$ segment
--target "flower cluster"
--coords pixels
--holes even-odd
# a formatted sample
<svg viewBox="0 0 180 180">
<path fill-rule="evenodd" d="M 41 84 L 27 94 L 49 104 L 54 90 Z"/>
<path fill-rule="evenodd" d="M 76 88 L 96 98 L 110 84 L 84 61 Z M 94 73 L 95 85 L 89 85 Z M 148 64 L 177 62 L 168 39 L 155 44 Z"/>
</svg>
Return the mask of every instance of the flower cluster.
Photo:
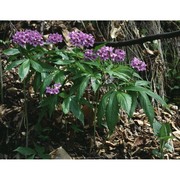
<svg viewBox="0 0 180 180">
<path fill-rule="evenodd" d="M 78 47 L 84 46 L 82 47 L 92 47 L 94 43 L 95 39 L 94 38 L 91 34 L 87 34 L 80 31 L 77 32 L 73 31 L 74 32 L 70 32 L 69 35 L 71 44 Z"/>
<path fill-rule="evenodd" d="M 34 30 L 36 31 L 30 30 L 26 30 L 24 31 L 20 31 L 16 32 L 14 36 L 13 37 L 13 42 L 20 45 L 21 46 L 25 46 L 23 45 L 29 44 L 35 47 L 38 45 L 43 45 L 43 38 L 41 34 L 38 31 Z"/>
<path fill-rule="evenodd" d="M 57 33 L 52 33 L 54 34 L 49 34 L 47 41 L 49 43 L 55 44 L 63 41 L 63 39 L 62 35 L 61 35 Z"/>
<path fill-rule="evenodd" d="M 112 61 L 119 62 L 124 60 L 125 59 L 125 55 L 126 55 L 125 51 L 124 51 L 120 49 L 115 49 L 112 47 L 104 46 L 97 51 L 97 55 L 103 60 L 106 60 L 111 59 Z"/>
<path fill-rule="evenodd" d="M 97 56 L 95 52 L 91 49 L 87 49 L 86 51 L 85 49 L 84 58 L 87 60 L 93 60 L 97 58 Z"/>
<path fill-rule="evenodd" d="M 61 84 L 59 83 L 55 84 L 54 84 L 53 88 L 49 87 L 50 86 L 46 87 L 46 93 L 53 94 L 58 94 L 59 92 L 59 88 L 60 90 Z"/>
<path fill-rule="evenodd" d="M 147 64 L 146 66 L 145 62 L 142 61 L 135 57 L 134 57 L 132 61 L 131 62 L 131 66 L 139 71 L 145 71 L 146 69 Z"/>
</svg>

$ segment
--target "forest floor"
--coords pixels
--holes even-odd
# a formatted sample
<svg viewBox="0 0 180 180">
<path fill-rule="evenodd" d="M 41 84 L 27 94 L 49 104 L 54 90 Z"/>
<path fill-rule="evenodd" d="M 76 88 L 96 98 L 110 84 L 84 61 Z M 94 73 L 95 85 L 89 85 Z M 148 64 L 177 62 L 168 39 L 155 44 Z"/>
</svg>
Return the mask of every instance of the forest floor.
<svg viewBox="0 0 180 180">
<path fill-rule="evenodd" d="M 28 107 L 29 129 L 29 138 L 28 136 L 29 147 L 33 149 L 37 145 L 39 147 L 44 149 L 44 154 L 50 154 L 50 158 L 66 158 L 66 154 L 60 153 L 58 148 L 61 147 L 68 153 L 71 158 L 76 159 L 159 159 L 151 152 L 154 150 L 159 148 L 159 140 L 154 135 L 147 118 L 142 109 L 137 109 L 132 119 L 128 120 L 126 113 L 120 113 L 120 120 L 113 134 L 109 136 L 106 128 L 100 128 L 96 127 L 96 132 L 94 128 L 89 126 L 83 127 L 79 122 L 69 115 L 64 116 L 61 110 L 57 110 L 50 120 L 48 117 L 43 118 L 40 124 L 37 123 L 39 114 L 38 99 L 37 97 L 33 92 L 30 85 L 27 91 Z M 15 159 L 26 158 L 13 150 L 19 147 L 25 147 L 26 137 L 26 129 L 23 117 L 24 117 L 23 105 L 24 99 L 22 83 L 18 79 L 16 70 L 15 69 L 4 74 L 3 91 L 4 89 L 3 98 L 3 104 L 0 104 L 0 159 Z M 176 105 L 170 105 L 171 112 L 167 112 L 160 108 L 155 108 L 156 118 L 161 121 L 168 122 L 171 124 L 173 138 L 170 142 L 174 149 L 172 152 L 165 152 L 164 159 L 180 159 L 180 111 Z M 42 158 L 37 154 L 34 158 L 39 159 Z"/>
<path fill-rule="evenodd" d="M 145 114 L 142 109 L 136 109 L 133 118 L 129 119 L 125 113 L 120 113 L 119 118 L 120 119 L 112 135 L 108 135 L 108 132 L 106 128 L 100 128 L 96 127 L 96 130 L 92 127 L 87 126 L 83 127 L 79 121 L 75 119 L 70 115 L 63 115 L 61 109 L 56 110 L 51 119 L 45 116 L 38 125 L 39 114 L 40 110 L 39 106 L 38 97 L 34 92 L 30 84 L 26 91 L 28 102 L 29 135 L 28 139 L 29 147 L 38 151 L 38 146 L 40 151 L 44 153 L 35 154 L 35 159 L 41 159 L 42 155 L 50 155 L 49 158 L 66 158 L 70 156 L 73 159 L 157 159 L 159 158 L 152 153 L 154 149 L 159 149 L 159 141 L 157 137 L 153 135 L 153 131 Z M 22 83 L 18 79 L 17 71 L 14 69 L 3 74 L 3 95 L 1 92 L 0 115 L 0 159 L 22 159 L 26 157 L 18 153 L 15 149 L 26 146 L 26 126 L 24 120 L 24 108 L 23 104 L 24 100 L 23 87 Z M 171 112 L 167 112 L 159 107 L 155 109 L 156 118 L 158 121 L 169 122 L 171 126 L 173 139 L 169 142 L 173 148 L 173 152 L 165 152 L 164 159 L 180 159 L 180 109 L 174 104 L 170 105 Z M 26 27 L 29 22 L 22 21 L 18 23 L 7 22 L 1 23 L 1 34 L 5 37 L 9 37 L 13 34 L 12 30 L 16 30 L 20 28 L 30 28 Z M 6 58 L 1 57 L 3 68 L 3 70 L 7 62 L 6 63 Z M 57 25 L 53 24 L 55 22 L 48 22 L 50 23 L 49 27 L 55 27 L 54 31 L 56 31 Z M 95 28 L 93 30 L 92 26 L 88 26 L 94 34 Z M 68 24 L 75 27 L 75 25 L 73 21 Z M 37 27 L 37 22 L 34 22 L 33 27 Z M 16 28 L 14 29 L 14 25 L 16 23 Z M 48 23 L 44 24 L 48 27 Z M 100 37 L 97 41 L 101 41 Z M 66 151 L 69 156 L 64 152 Z M 63 29 L 66 26 L 62 26 Z M 107 34 L 106 29 L 105 32 Z"/>
</svg>

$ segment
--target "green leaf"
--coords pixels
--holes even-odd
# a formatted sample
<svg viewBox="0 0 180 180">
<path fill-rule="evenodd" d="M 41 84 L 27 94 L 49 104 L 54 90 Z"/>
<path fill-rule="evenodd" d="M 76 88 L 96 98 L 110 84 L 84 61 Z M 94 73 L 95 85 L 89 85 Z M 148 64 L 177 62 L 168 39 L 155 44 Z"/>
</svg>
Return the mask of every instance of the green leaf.
<svg viewBox="0 0 180 180">
<path fill-rule="evenodd" d="M 13 151 L 16 151 L 25 156 L 32 155 L 36 154 L 35 150 L 31 149 L 33 148 L 25 147 L 19 147 Z"/>
<path fill-rule="evenodd" d="M 53 79 L 55 83 L 59 83 L 63 84 L 63 83 L 65 79 L 64 71 L 60 70 L 57 70 L 55 73 L 55 75 Z"/>
<path fill-rule="evenodd" d="M 10 70 L 15 67 L 19 65 L 27 59 L 21 59 L 23 60 L 18 60 L 14 61 L 6 67 L 6 70 Z"/>
<path fill-rule="evenodd" d="M 118 65 L 117 67 L 113 68 L 112 69 L 113 72 L 127 74 L 125 75 L 132 76 L 133 72 L 134 72 L 133 69 L 128 66 L 124 65 Z"/>
<path fill-rule="evenodd" d="M 103 125 L 102 124 L 103 117 L 106 111 L 106 110 L 108 99 L 112 92 L 109 92 L 107 93 L 102 97 L 98 107 L 97 116 L 98 127 L 99 126 Z"/>
<path fill-rule="evenodd" d="M 8 56 L 19 54 L 21 52 L 17 49 L 12 48 L 10 49 L 5 50 L 2 52 L 6 55 L 10 55 Z"/>
<path fill-rule="evenodd" d="M 117 98 L 117 92 L 114 92 L 110 95 L 109 100 L 107 105 L 106 114 L 106 119 L 108 128 L 111 134 L 113 132 L 118 121 L 118 116 L 119 110 Z"/>
<path fill-rule="evenodd" d="M 117 78 L 122 80 L 125 81 L 129 81 L 129 80 L 131 77 L 124 73 L 119 72 L 115 72 L 110 70 L 111 71 L 107 71 L 107 72 L 110 76 L 117 77 Z"/>
<path fill-rule="evenodd" d="M 155 118 L 153 124 L 153 129 L 155 136 L 159 136 L 160 130 L 162 126 L 162 125 L 159 121 L 158 122 Z"/>
<path fill-rule="evenodd" d="M 35 149 L 37 151 L 38 155 L 41 154 L 43 154 L 45 152 L 45 148 L 34 143 Z"/>
<path fill-rule="evenodd" d="M 67 97 L 66 100 L 65 98 L 62 104 L 62 109 L 65 114 L 69 113 L 70 109 L 70 107 L 71 97 Z"/>
<path fill-rule="evenodd" d="M 45 63 L 39 62 L 41 65 L 45 73 L 46 72 L 51 72 L 56 70 L 58 69 L 54 67 L 49 64 Z"/>
<path fill-rule="evenodd" d="M 55 52 L 58 56 L 59 54 L 62 58 L 62 61 L 68 61 L 69 59 L 69 57 L 61 51 L 58 49 L 57 48 Z"/>
<path fill-rule="evenodd" d="M 68 60 L 56 59 L 53 63 L 57 65 L 67 65 L 75 62 L 75 60 Z"/>
<path fill-rule="evenodd" d="M 132 99 L 132 101 L 131 108 L 129 113 L 129 117 L 132 117 L 134 112 L 135 112 L 135 110 L 137 106 L 137 99 L 138 95 L 137 97 L 137 92 L 135 92 L 131 91 L 133 92 L 128 92 Z"/>
<path fill-rule="evenodd" d="M 86 77 L 84 77 L 79 86 L 78 90 L 78 94 L 77 95 L 78 99 L 80 99 L 82 97 L 85 90 L 88 84 L 90 77 L 88 76 Z"/>
<path fill-rule="evenodd" d="M 21 79 L 22 82 L 24 79 L 27 75 L 29 71 L 30 67 L 30 63 L 29 59 L 28 59 L 24 61 L 19 68 L 18 72 L 19 76 Z"/>
<path fill-rule="evenodd" d="M 167 142 L 168 143 L 165 143 L 164 147 L 169 151 L 172 153 L 173 151 L 174 153 L 174 148 L 171 144 Z"/>
<path fill-rule="evenodd" d="M 44 99 L 40 102 L 40 107 L 46 107 L 46 111 L 48 112 L 50 117 L 52 116 L 52 112 L 53 113 L 58 102 L 58 96 L 57 95 L 53 95 L 51 96 L 50 96 Z"/>
<path fill-rule="evenodd" d="M 150 96 L 160 103 L 167 108 L 168 108 L 168 106 L 164 100 L 158 95 L 154 93 L 150 90 L 146 88 L 140 86 L 136 86 L 130 85 L 132 86 L 128 86 L 122 89 L 125 90 L 132 91 L 141 92 L 145 92 Z"/>
<path fill-rule="evenodd" d="M 139 80 L 135 82 L 135 86 L 148 86 L 149 84 L 149 82 L 147 81 Z"/>
<path fill-rule="evenodd" d="M 100 86 L 101 85 L 101 81 L 100 80 L 95 78 L 96 77 L 91 77 L 91 83 L 94 93 L 96 93 L 96 92 Z"/>
<path fill-rule="evenodd" d="M 56 74 L 54 71 L 53 73 L 52 73 L 47 76 L 43 77 L 43 83 L 41 87 L 40 93 L 43 94 L 47 86 L 49 86 L 53 80 L 53 79 Z M 44 74 L 43 72 L 42 74 Z"/>
<path fill-rule="evenodd" d="M 36 91 L 40 88 L 41 80 L 41 74 L 37 72 L 36 72 L 34 77 L 33 84 L 34 90 Z"/>
<path fill-rule="evenodd" d="M 78 67 L 76 68 L 80 70 L 80 71 L 90 75 L 94 74 L 93 73 L 93 69 L 89 66 L 87 64 L 83 63 L 84 61 L 81 62 L 77 61 L 76 60 L 75 65 Z"/>
<path fill-rule="evenodd" d="M 75 97 L 74 96 L 71 100 L 70 105 L 70 109 L 71 111 L 77 119 L 79 119 L 82 123 L 84 126 L 84 115 L 80 108 L 80 105 L 78 103 L 78 99 Z"/>
<path fill-rule="evenodd" d="M 120 105 L 127 113 L 129 116 L 131 108 L 132 104 L 132 99 L 130 95 L 122 92 L 118 92 L 117 95 L 117 99 Z"/>
<path fill-rule="evenodd" d="M 150 90 L 147 90 L 146 93 L 160 103 L 161 103 L 161 105 L 167 108 L 168 108 L 168 106 L 164 100 L 158 95 L 154 93 Z"/>
<path fill-rule="evenodd" d="M 163 123 L 161 128 L 160 129 L 160 135 L 158 135 L 162 138 L 163 137 L 170 136 L 171 130 L 170 124 L 168 123 Z"/>
<path fill-rule="evenodd" d="M 145 114 L 146 114 L 151 125 L 151 127 L 153 127 L 154 117 L 155 117 L 154 112 L 153 106 L 152 105 L 149 99 L 149 98 L 145 92 L 139 92 L 139 97 L 141 106 L 144 110 Z"/>
<path fill-rule="evenodd" d="M 43 67 L 39 64 L 41 63 L 36 62 L 38 61 L 30 60 L 30 62 L 34 70 L 40 73 L 44 72 L 43 71 Z"/>
</svg>

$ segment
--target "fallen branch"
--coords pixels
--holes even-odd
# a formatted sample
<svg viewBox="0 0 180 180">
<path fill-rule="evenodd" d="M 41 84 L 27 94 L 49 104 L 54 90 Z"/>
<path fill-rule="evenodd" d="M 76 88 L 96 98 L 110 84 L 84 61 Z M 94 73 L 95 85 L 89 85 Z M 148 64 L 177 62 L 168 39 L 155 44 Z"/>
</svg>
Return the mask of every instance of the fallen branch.
<svg viewBox="0 0 180 180">
<path fill-rule="evenodd" d="M 142 44 L 148 41 L 151 41 L 159 39 L 164 39 L 176 37 L 180 36 L 180 30 L 172 32 L 171 32 L 159 34 L 146 36 L 146 37 L 139 38 L 125 41 L 111 42 L 97 42 L 93 45 L 95 46 L 99 45 L 103 43 L 106 43 L 106 46 L 119 47 L 124 46 L 128 46 L 136 44 Z"/>
</svg>

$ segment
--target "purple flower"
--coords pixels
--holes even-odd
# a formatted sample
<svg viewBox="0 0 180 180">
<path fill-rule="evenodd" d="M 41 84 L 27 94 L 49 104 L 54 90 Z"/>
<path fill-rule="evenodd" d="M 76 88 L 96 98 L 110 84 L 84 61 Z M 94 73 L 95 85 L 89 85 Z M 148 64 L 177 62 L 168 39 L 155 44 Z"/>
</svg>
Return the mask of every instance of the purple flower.
<svg viewBox="0 0 180 180">
<path fill-rule="evenodd" d="M 113 52 L 114 48 L 106 46 L 104 46 L 97 51 L 97 55 L 103 60 L 106 60 L 111 59 L 112 56 L 114 59 L 114 56 Z"/>
<path fill-rule="evenodd" d="M 103 60 L 107 60 L 110 59 L 115 62 L 123 61 L 125 58 L 125 51 L 124 51 L 120 49 L 115 49 L 112 47 L 104 46 L 97 51 L 97 55 Z"/>
<path fill-rule="evenodd" d="M 59 89 L 61 86 L 61 84 L 59 83 L 55 83 L 54 86 L 55 89 Z"/>
<path fill-rule="evenodd" d="M 39 46 L 43 45 L 44 41 L 43 43 L 43 38 L 41 34 L 38 31 L 34 30 L 36 31 L 30 30 L 26 30 L 24 31 L 20 31 L 16 32 L 14 36 L 13 37 L 13 42 L 20 45 L 21 46 L 25 46 L 23 45 L 29 44 L 36 47 L 37 45 L 41 45 Z"/>
<path fill-rule="evenodd" d="M 63 39 L 62 35 L 61 35 L 57 33 L 52 33 L 54 34 L 49 34 L 47 41 L 48 43 L 52 43 L 55 44 L 63 41 Z"/>
<path fill-rule="evenodd" d="M 147 64 L 146 66 L 145 62 L 142 61 L 135 57 L 134 57 L 132 61 L 131 62 L 131 66 L 139 71 L 145 71 L 146 69 Z"/>
<path fill-rule="evenodd" d="M 115 52 L 116 56 L 114 60 L 114 61 L 119 62 L 120 61 L 124 61 L 126 55 L 125 51 L 124 51 L 120 49 L 116 49 Z"/>
<path fill-rule="evenodd" d="M 58 94 L 59 92 L 59 88 L 60 90 L 61 84 L 59 83 L 55 84 L 54 84 L 53 88 L 49 87 L 50 86 L 46 87 L 46 93 L 49 94 Z"/>
<path fill-rule="evenodd" d="M 53 89 L 49 87 L 46 87 L 46 93 L 53 94 Z"/>
<path fill-rule="evenodd" d="M 87 49 L 86 51 L 85 49 L 84 58 L 87 60 L 93 60 L 97 58 L 97 56 L 95 52 L 91 49 Z"/>
<path fill-rule="evenodd" d="M 95 39 L 94 38 L 91 34 L 87 34 L 80 31 L 77 32 L 73 31 L 74 32 L 70 32 L 69 35 L 71 44 L 78 47 L 84 46 L 82 47 L 92 47 L 94 43 Z"/>
</svg>

